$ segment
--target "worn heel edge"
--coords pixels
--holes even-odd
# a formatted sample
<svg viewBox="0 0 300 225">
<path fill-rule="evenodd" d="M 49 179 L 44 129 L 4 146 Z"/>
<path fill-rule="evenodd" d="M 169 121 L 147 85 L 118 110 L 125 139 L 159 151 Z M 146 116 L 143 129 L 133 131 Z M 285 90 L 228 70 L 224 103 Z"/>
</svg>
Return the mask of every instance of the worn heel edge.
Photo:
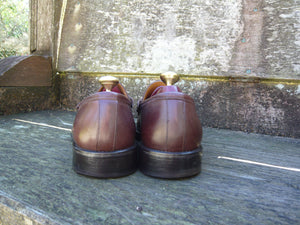
<svg viewBox="0 0 300 225">
<path fill-rule="evenodd" d="M 185 152 L 165 152 L 154 149 L 148 148 L 139 143 L 139 169 L 146 175 L 159 178 L 170 179 L 175 179 L 191 177 L 196 175 L 200 173 L 201 171 L 202 150 L 202 146 L 199 147 L 191 151 Z"/>
<path fill-rule="evenodd" d="M 98 152 L 86 150 L 79 147 L 73 142 L 73 169 L 76 173 L 88 176 L 99 178 L 114 178 L 121 177 L 129 175 L 133 173 L 137 170 L 138 161 L 137 154 L 137 148 L 136 144 L 129 148 L 111 152 Z"/>
</svg>

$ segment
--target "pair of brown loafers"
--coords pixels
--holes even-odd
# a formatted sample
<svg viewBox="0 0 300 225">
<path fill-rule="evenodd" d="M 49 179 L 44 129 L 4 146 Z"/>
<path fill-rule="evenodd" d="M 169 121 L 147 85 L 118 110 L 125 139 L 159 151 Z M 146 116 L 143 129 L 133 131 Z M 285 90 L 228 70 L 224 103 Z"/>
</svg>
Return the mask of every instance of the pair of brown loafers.
<svg viewBox="0 0 300 225">
<path fill-rule="evenodd" d="M 116 78 L 109 76 L 101 77 L 99 82 L 103 85 L 98 92 L 85 98 L 77 107 L 77 113 L 73 126 L 73 168 L 77 173 L 100 178 L 111 178 L 125 176 L 133 173 L 139 168 L 144 174 L 155 177 L 171 179 L 189 177 L 198 174 L 201 169 L 201 163 L 202 149 L 201 145 L 202 129 L 200 121 L 197 115 L 193 99 L 184 93 L 174 84 L 179 80 L 179 76 L 170 72 L 161 75 L 162 81 L 156 81 L 148 87 L 143 98 L 138 104 L 138 120 L 136 128 L 131 110 L 133 102 Z"/>
</svg>

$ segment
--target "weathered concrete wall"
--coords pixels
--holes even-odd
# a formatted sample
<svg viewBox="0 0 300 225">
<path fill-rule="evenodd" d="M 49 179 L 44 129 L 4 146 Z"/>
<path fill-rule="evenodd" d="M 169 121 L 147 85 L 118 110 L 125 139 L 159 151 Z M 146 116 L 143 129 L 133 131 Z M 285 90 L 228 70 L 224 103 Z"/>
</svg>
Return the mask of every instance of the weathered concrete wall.
<svg viewBox="0 0 300 225">
<path fill-rule="evenodd" d="M 18 113 L 23 112 L 28 112 L 42 110 L 46 110 L 58 108 L 59 104 L 57 100 L 58 93 L 51 87 L 0 87 L 0 115 L 6 115 Z"/>
<path fill-rule="evenodd" d="M 88 95 L 98 90 L 99 86 L 95 74 L 101 75 L 110 74 L 119 76 L 125 87 L 136 102 L 140 99 L 149 83 L 158 78 L 157 74 L 170 70 L 181 74 L 183 79 L 179 84 L 182 90 L 194 98 L 203 125 L 208 126 L 295 137 L 300 137 L 299 125 L 300 111 L 300 63 L 300 16 L 298 2 L 293 0 L 194 0 L 188 1 L 170 0 L 166 1 L 134 0 L 128 1 L 65 0 L 54 1 L 53 10 L 52 49 L 54 70 L 61 72 L 60 99 L 63 108 L 74 110 L 77 103 Z"/>
<path fill-rule="evenodd" d="M 31 50 L 38 55 L 49 54 L 53 56 L 53 69 L 64 73 L 61 78 L 61 84 L 51 88 L 0 88 L 0 115 L 26 111 L 48 109 L 59 105 L 55 98 L 60 91 L 60 102 L 64 108 L 73 109 L 79 101 L 99 88 L 95 75 L 86 72 L 93 72 L 103 75 L 107 73 L 121 77 L 121 81 L 136 102 L 140 99 L 149 83 L 158 78 L 157 74 L 171 70 L 184 76 L 179 87 L 194 98 L 203 125 L 208 126 L 296 137 L 300 137 L 299 125 L 300 111 L 300 14 L 298 0 L 192 0 L 188 1 L 172 0 L 143 1 L 137 0 L 126 1 L 122 0 L 108 1 L 88 0 L 84 1 L 76 0 L 31 0 Z"/>
<path fill-rule="evenodd" d="M 56 29 L 57 44 L 59 43 L 57 67 L 59 71 L 109 72 L 160 73 L 168 70 L 172 70 L 182 74 L 205 75 L 244 75 L 268 77 L 300 78 L 300 38 L 299 34 L 300 20 L 299 8 L 295 0 L 222 0 L 201 0 L 181 1 L 177 0 L 161 1 L 138 0 L 126 1 L 105 1 L 89 0 L 85 1 L 69 0 L 65 7 L 55 8 L 59 12 L 55 14 L 56 28 L 61 24 L 62 29 Z M 56 5 L 62 5 L 61 1 L 57 1 Z"/>
<path fill-rule="evenodd" d="M 204 126 L 214 127 L 275 135 L 279 135 L 300 138 L 300 83 L 296 79 L 294 83 L 282 80 L 280 84 L 271 79 L 258 79 L 246 82 L 239 80 L 208 77 L 207 78 L 187 77 L 182 77 L 181 81 L 177 83 L 181 90 L 192 97 L 195 101 L 198 114 Z M 61 99 L 62 107 L 66 109 L 75 110 L 77 104 L 85 97 L 97 91 L 100 86 L 97 74 L 88 74 L 72 72 L 68 72 L 61 75 Z M 137 116 L 136 109 L 138 101 L 142 98 L 147 87 L 152 82 L 159 79 L 159 76 L 117 75 L 129 94 L 134 99 L 133 114 Z"/>
<path fill-rule="evenodd" d="M 262 40 L 261 49 L 261 53 L 263 57 L 262 65 L 265 69 L 265 74 L 287 77 L 294 77 L 300 80 L 300 14 L 299 1 L 289 0 L 265 0 L 263 9 L 264 11 L 264 22 Z"/>
</svg>

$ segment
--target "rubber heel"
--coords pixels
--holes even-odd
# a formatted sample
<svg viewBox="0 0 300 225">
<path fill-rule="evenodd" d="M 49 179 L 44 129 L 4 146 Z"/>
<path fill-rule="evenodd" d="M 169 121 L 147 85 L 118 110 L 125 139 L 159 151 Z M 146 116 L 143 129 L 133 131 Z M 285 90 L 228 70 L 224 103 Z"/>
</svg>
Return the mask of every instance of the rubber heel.
<svg viewBox="0 0 300 225">
<path fill-rule="evenodd" d="M 73 142 L 73 168 L 76 173 L 88 176 L 100 178 L 112 178 L 121 177 L 129 175 L 133 173 L 137 170 L 138 159 L 137 158 L 137 149 L 136 145 L 126 149 L 110 152 L 100 152 L 90 151 L 83 149 L 79 147 Z"/>
<path fill-rule="evenodd" d="M 179 152 L 181 153 L 173 152 L 166 152 L 160 151 L 153 149 L 148 148 L 140 144 L 139 147 L 139 168 L 144 174 L 149 176 L 161 178 L 172 179 L 184 178 L 194 176 L 201 172 L 202 146 L 196 149 L 188 152 Z"/>
</svg>

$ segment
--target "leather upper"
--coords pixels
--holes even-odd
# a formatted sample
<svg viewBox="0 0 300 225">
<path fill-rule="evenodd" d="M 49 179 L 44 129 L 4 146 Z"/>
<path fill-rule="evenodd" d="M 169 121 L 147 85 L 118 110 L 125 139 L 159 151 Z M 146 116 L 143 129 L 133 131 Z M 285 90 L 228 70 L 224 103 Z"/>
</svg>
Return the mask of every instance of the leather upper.
<svg viewBox="0 0 300 225">
<path fill-rule="evenodd" d="M 139 116 L 138 127 L 142 144 L 146 147 L 162 151 L 173 152 L 182 152 L 194 150 L 200 146 L 202 137 L 202 129 L 200 121 L 197 115 L 193 99 L 189 96 L 181 92 L 179 88 L 175 86 L 166 86 L 161 82 L 154 82 L 147 90 L 143 99 L 139 104 L 138 109 Z"/>
<path fill-rule="evenodd" d="M 135 126 L 131 110 L 132 101 L 128 96 L 123 87 L 119 84 L 111 92 L 107 92 L 102 88 L 96 93 L 87 97 L 83 101 L 78 104 L 77 109 L 78 110 L 73 124 L 73 141 L 81 148 L 92 151 L 112 151 L 125 149 L 131 147 L 135 142 Z"/>
</svg>

